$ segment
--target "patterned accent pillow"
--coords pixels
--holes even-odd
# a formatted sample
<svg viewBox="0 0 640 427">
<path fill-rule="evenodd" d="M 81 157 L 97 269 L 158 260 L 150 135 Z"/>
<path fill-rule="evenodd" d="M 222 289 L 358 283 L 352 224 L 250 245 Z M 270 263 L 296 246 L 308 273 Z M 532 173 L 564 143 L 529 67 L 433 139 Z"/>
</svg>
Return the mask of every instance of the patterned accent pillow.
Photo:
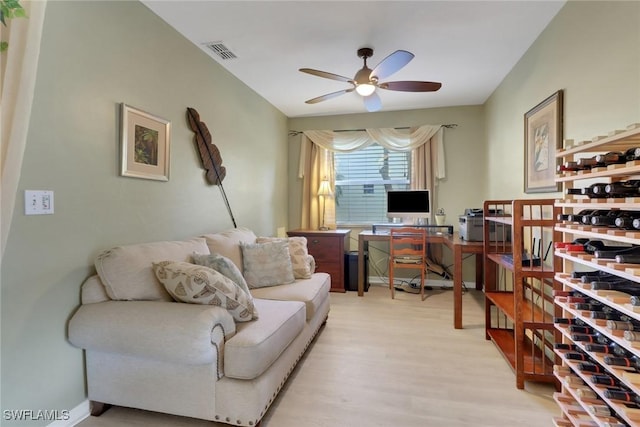
<svg viewBox="0 0 640 427">
<path fill-rule="evenodd" d="M 210 268 L 222 274 L 231 280 L 239 286 L 246 292 L 250 294 L 249 288 L 241 272 L 232 260 L 220 254 L 201 254 L 193 252 L 192 257 L 193 263 Z"/>
<path fill-rule="evenodd" d="M 288 242 L 290 255 L 294 276 L 297 279 L 309 279 L 315 270 L 315 260 L 312 261 L 312 256 L 308 253 L 307 240 L 305 236 L 295 236 L 287 238 L 265 237 L 258 237 L 256 241 L 258 243 L 281 241 Z"/>
<path fill-rule="evenodd" d="M 273 242 L 257 243 L 252 244 L 240 243 L 240 247 L 243 255 L 244 276 L 250 288 L 257 288 L 291 283 L 295 280 L 289 250 L 288 243 L 284 241 L 277 241 Z"/>
<path fill-rule="evenodd" d="M 258 318 L 254 305 L 252 297 L 231 280 L 222 274 L 210 268 L 184 262 L 164 261 L 153 264 L 153 270 L 157 278 L 176 301 L 199 304 L 208 304 L 225 308 L 237 322 L 245 322 Z"/>
</svg>

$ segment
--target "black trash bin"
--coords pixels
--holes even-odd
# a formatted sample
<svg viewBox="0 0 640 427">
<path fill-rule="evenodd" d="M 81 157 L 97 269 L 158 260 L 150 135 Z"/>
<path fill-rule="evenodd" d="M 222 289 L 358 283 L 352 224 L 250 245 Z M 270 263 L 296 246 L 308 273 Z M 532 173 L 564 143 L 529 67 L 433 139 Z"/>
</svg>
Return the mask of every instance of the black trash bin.
<svg viewBox="0 0 640 427">
<path fill-rule="evenodd" d="M 347 291 L 358 291 L 358 251 L 352 251 L 345 254 L 345 282 Z M 365 253 L 365 272 L 364 291 L 368 291 L 369 287 L 368 276 L 368 257 Z"/>
</svg>

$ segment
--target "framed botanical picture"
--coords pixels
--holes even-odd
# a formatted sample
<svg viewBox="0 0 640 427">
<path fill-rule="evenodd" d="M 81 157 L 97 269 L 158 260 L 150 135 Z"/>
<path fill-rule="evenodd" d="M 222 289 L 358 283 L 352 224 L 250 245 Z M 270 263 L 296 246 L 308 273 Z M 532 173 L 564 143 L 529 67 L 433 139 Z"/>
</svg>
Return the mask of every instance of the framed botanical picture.
<svg viewBox="0 0 640 427">
<path fill-rule="evenodd" d="M 121 176 L 164 181 L 169 181 L 170 149 L 170 122 L 167 120 L 122 103 L 121 108 Z"/>
<path fill-rule="evenodd" d="M 560 190 L 559 185 L 555 183 L 556 168 L 557 164 L 556 150 L 562 146 L 563 136 L 563 91 L 559 90 L 527 112 L 524 117 L 524 129 L 525 151 L 524 162 L 525 180 L 524 189 L 525 193 L 536 193 L 555 192 Z"/>
</svg>

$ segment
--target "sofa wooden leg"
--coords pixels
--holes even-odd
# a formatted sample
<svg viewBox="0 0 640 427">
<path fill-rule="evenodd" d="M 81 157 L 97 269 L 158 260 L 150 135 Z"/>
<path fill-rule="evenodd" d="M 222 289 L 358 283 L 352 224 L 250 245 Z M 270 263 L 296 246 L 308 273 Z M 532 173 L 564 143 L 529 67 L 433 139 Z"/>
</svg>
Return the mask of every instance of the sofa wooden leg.
<svg viewBox="0 0 640 427">
<path fill-rule="evenodd" d="M 94 401 L 90 401 L 90 414 L 93 416 L 99 416 L 111 407 L 111 406 L 112 405 L 101 402 Z"/>
</svg>

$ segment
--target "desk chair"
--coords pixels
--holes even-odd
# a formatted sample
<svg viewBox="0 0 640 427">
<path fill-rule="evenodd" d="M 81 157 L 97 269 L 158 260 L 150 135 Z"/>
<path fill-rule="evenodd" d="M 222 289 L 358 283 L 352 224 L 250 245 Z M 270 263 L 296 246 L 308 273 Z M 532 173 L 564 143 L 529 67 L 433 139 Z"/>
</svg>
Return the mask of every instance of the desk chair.
<svg viewBox="0 0 640 427">
<path fill-rule="evenodd" d="M 403 227 L 405 228 L 392 228 L 390 232 L 389 246 L 390 250 L 389 284 L 392 300 L 395 296 L 394 277 L 396 269 L 409 269 L 420 270 L 420 292 L 421 300 L 425 299 L 424 291 L 425 287 L 426 250 L 426 230 L 422 228 Z"/>
</svg>

